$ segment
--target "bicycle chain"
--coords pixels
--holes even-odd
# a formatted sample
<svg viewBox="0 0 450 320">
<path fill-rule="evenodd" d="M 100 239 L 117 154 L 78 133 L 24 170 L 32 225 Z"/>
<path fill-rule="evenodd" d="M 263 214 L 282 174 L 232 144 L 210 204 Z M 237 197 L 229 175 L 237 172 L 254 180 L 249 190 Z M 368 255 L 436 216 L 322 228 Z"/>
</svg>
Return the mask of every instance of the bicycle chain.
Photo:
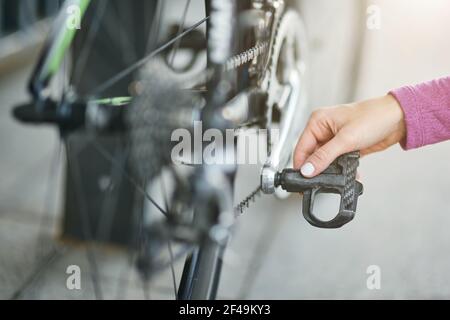
<svg viewBox="0 0 450 320">
<path fill-rule="evenodd" d="M 258 57 L 266 53 L 266 52 L 269 47 L 269 41 L 263 41 L 249 49 L 228 59 L 224 66 L 225 71 L 230 71 L 238 68 L 252 61 Z"/>
<path fill-rule="evenodd" d="M 277 41 L 278 31 L 281 20 L 279 15 L 275 23 L 276 27 L 271 41 L 266 40 L 249 49 L 242 53 L 230 58 L 225 65 L 225 70 L 230 71 L 239 67 L 247 63 L 252 61 L 259 56 L 266 53 L 267 49 L 272 49 L 269 59 L 268 70 L 265 72 L 271 72 L 273 65 L 273 47 L 269 43 Z M 243 215 L 244 211 L 250 207 L 250 204 L 255 202 L 257 197 L 258 198 L 261 196 L 262 192 L 261 186 L 259 186 L 239 203 L 234 209 L 236 217 Z M 239 130 L 246 127 L 251 126 L 263 120 L 267 120 L 267 117 L 262 117 L 254 119 L 248 123 L 244 124 L 235 129 Z M 270 87 L 270 80 L 266 86 Z"/>
<path fill-rule="evenodd" d="M 262 191 L 261 187 L 259 187 L 251 193 L 234 208 L 235 214 L 236 218 L 237 217 L 243 214 L 245 210 L 249 208 L 251 203 L 254 203 L 256 200 L 256 198 L 261 196 L 262 192 Z"/>
</svg>

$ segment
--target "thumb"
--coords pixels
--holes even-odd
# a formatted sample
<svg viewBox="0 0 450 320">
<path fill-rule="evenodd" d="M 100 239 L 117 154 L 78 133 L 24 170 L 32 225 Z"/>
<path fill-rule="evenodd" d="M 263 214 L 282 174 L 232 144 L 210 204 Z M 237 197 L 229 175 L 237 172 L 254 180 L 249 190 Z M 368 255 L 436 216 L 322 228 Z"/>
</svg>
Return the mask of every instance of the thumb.
<svg viewBox="0 0 450 320">
<path fill-rule="evenodd" d="M 331 140 L 327 143 L 318 149 L 306 160 L 304 164 L 301 168 L 301 172 L 303 176 L 308 177 L 314 177 L 318 175 L 324 171 L 336 158 L 345 153 L 350 151 L 347 145 L 339 135 L 337 135 Z"/>
</svg>

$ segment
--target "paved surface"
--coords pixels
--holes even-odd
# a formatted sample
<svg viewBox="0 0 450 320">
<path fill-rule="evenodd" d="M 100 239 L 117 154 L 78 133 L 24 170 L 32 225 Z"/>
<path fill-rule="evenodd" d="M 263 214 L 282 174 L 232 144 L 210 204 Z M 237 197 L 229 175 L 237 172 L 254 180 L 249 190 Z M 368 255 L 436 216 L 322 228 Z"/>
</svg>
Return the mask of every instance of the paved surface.
<svg viewBox="0 0 450 320">
<path fill-rule="evenodd" d="M 357 219 L 344 229 L 335 231 L 313 229 L 299 216 L 301 201 L 294 196 L 283 203 L 270 197 L 261 199 L 241 220 L 227 256 L 220 293 L 220 298 L 333 299 L 356 299 L 449 298 L 450 238 L 448 231 L 450 224 L 449 196 L 450 178 L 448 167 L 450 160 L 450 144 L 446 143 L 406 153 L 396 147 L 382 154 L 375 155 L 363 160 L 361 172 L 365 186 L 365 195 L 361 198 Z M 2 179 L 0 186 L 0 298 L 90 299 L 95 297 L 90 276 L 92 269 L 87 260 L 86 249 L 79 246 L 67 246 L 65 251 L 53 250 L 51 244 L 58 232 L 59 194 L 54 192 L 62 182 L 62 166 L 52 174 L 57 179 L 49 179 L 49 171 L 57 144 L 56 133 L 48 128 L 25 128 L 10 121 L 9 106 L 25 99 L 23 85 L 30 69 L 26 68 L 0 80 L 0 172 Z M 402 0 L 392 1 L 374 1 L 381 6 L 383 17 L 381 30 L 369 32 L 365 47 L 357 92 L 358 98 L 380 95 L 399 85 L 429 79 L 450 73 L 450 24 L 449 1 Z M 145 298 L 142 282 L 129 266 L 129 258 L 119 250 L 95 247 L 94 252 L 97 258 L 101 291 L 104 298 Z M 150 297 L 155 298 L 171 298 L 170 271 L 166 270 L 151 284 Z M 66 290 L 66 267 L 72 264 L 78 264 L 83 271 L 82 291 Z M 257 170 L 251 167 L 242 169 L 238 181 L 237 195 L 254 188 Z M 371 264 L 381 267 L 381 290 L 369 291 L 366 286 L 366 270 Z M 326 212 L 335 210 L 335 202 L 323 199 L 316 210 Z M 31 272 L 36 269 L 37 261 L 48 261 L 50 266 L 30 279 Z M 322 70 L 324 77 L 333 70 Z"/>
</svg>

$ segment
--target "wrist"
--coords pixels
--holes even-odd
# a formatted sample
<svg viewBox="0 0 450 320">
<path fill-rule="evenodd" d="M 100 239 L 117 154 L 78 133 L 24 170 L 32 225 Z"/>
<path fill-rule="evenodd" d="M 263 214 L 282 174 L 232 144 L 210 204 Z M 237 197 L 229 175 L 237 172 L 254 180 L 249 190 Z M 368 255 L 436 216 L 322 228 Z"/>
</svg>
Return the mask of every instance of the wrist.
<svg viewBox="0 0 450 320">
<path fill-rule="evenodd" d="M 400 137 L 399 141 L 403 140 L 406 136 L 406 128 L 405 117 L 404 112 L 400 104 L 395 97 L 389 94 L 384 97 L 384 104 L 392 119 L 395 133 Z"/>
</svg>

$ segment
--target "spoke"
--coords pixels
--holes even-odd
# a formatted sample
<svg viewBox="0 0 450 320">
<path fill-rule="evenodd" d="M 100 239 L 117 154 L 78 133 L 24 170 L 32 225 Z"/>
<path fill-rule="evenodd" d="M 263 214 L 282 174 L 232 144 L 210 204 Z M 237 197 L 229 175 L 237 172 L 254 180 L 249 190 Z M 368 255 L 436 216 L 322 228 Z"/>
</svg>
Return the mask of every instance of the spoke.
<svg viewBox="0 0 450 320">
<path fill-rule="evenodd" d="M 191 0 L 187 0 L 186 3 L 183 14 L 181 22 L 177 33 L 177 38 L 182 33 L 184 29 L 187 16 L 191 2 Z M 173 67 L 174 62 L 176 55 L 181 43 L 181 38 L 179 38 L 176 42 L 173 49 L 169 62 L 170 60 L 170 65 Z"/>
<path fill-rule="evenodd" d="M 55 153 L 53 158 L 50 162 L 49 174 L 48 175 L 42 215 L 40 219 L 37 243 L 36 243 L 38 248 L 40 248 L 36 250 L 36 260 L 38 260 L 43 252 L 43 248 L 38 247 L 44 244 L 45 239 L 45 235 L 44 230 L 46 226 L 45 220 L 50 214 L 51 209 L 53 205 L 52 200 L 57 182 L 59 166 L 61 161 L 63 147 L 61 142 L 59 145 L 55 149 Z M 53 219 L 50 220 L 53 222 Z"/>
<path fill-rule="evenodd" d="M 84 239 L 87 243 L 86 250 L 86 256 L 91 270 L 90 274 L 96 300 L 103 300 L 103 295 L 100 283 L 97 261 L 95 255 L 94 250 L 90 243 L 90 242 L 94 241 L 93 234 L 93 229 L 91 223 L 86 199 L 83 193 L 82 178 L 77 157 L 80 151 L 79 149 L 71 158 L 70 155 L 67 160 L 69 172 L 75 185 L 75 192 L 80 211 L 83 235 L 84 235 Z M 64 100 L 67 91 L 67 57 L 65 57 L 63 67 L 63 85 L 62 96 Z M 67 147 L 68 154 L 70 154 L 70 143 L 68 140 Z M 80 149 L 84 149 L 85 143 Z"/>
<path fill-rule="evenodd" d="M 169 202 L 166 186 L 164 180 L 164 175 L 163 173 L 161 174 L 160 185 L 162 193 L 163 200 L 165 205 L 165 211 L 168 212 L 170 211 Z"/>
<path fill-rule="evenodd" d="M 54 249 L 45 256 L 39 264 L 35 270 L 24 282 L 11 296 L 9 299 L 12 300 L 18 300 L 22 298 L 35 284 L 56 261 L 65 254 L 67 248 L 62 248 L 58 250 Z"/>
<path fill-rule="evenodd" d="M 176 277 L 174 265 L 174 256 L 172 247 L 172 243 L 170 239 L 167 240 L 169 254 L 170 258 L 170 266 L 173 286 L 175 298 L 177 301 L 178 294 Z M 166 186 L 165 185 L 164 179 L 164 175 L 162 172 L 161 177 L 161 188 L 163 196 L 165 203 L 165 208 L 168 213 L 170 209 Z"/>
<path fill-rule="evenodd" d="M 122 152 L 118 147 L 116 151 L 116 157 L 113 156 L 106 150 L 92 139 L 90 142 L 102 156 L 113 165 L 113 172 L 111 173 L 112 181 L 118 181 L 117 184 L 122 183 L 118 180 L 124 177 L 129 180 L 138 191 L 148 198 L 144 189 L 139 187 L 137 184 L 126 171 L 125 168 L 129 154 L 129 150 Z M 125 266 L 122 271 L 119 272 L 118 285 L 115 299 L 118 300 L 125 298 L 130 284 L 130 280 L 137 255 L 133 250 L 135 245 L 136 239 L 130 239 L 129 247 L 130 251 L 128 262 Z M 109 198 L 109 204 L 102 204 L 102 216 L 103 223 L 108 225 L 107 229 L 109 229 L 110 231 L 112 215 L 110 214 L 107 220 L 104 215 L 112 208 L 111 203 L 112 199 L 117 199 L 117 196 L 112 196 L 110 193 Z M 142 212 L 139 212 L 137 218 L 138 234 L 137 238 L 141 240 L 143 221 L 142 216 Z M 149 287 L 147 283 L 147 286 L 143 287 L 145 297 L 149 297 Z M 106 235 L 106 232 L 99 232 L 101 234 Z M 156 205 L 156 201 L 151 203 Z M 136 209 L 132 211 L 136 214 Z M 99 227 L 105 228 L 105 225 Z"/>
<path fill-rule="evenodd" d="M 156 44 L 159 40 L 159 35 L 161 26 L 161 22 L 165 8 L 165 0 L 159 0 L 157 4 L 156 15 L 153 21 L 150 25 L 151 31 L 150 29 L 148 33 L 149 37 L 147 42 L 146 51 L 146 52 L 150 51 Z"/>
<path fill-rule="evenodd" d="M 98 267 L 93 248 L 89 242 L 93 241 L 93 233 L 85 196 L 83 194 L 83 190 L 81 178 L 82 177 L 79 166 L 77 160 L 69 156 L 68 159 L 68 167 L 75 185 L 76 195 L 79 205 L 80 214 L 81 214 L 82 225 L 85 241 L 88 241 L 86 250 L 87 258 L 91 271 L 90 273 L 91 277 L 91 281 L 93 286 L 96 299 L 102 300 L 103 298 L 98 271 Z M 69 152 L 69 142 L 67 146 Z"/>
<path fill-rule="evenodd" d="M 177 261 L 182 258 L 185 257 L 190 254 L 194 250 L 194 246 L 189 244 L 184 244 L 177 252 L 173 252 L 173 262 Z M 152 269 L 154 273 L 161 272 L 167 269 L 170 265 L 171 261 L 167 261 L 162 261 L 158 264 L 153 265 Z"/>
<path fill-rule="evenodd" d="M 134 39 L 130 39 L 133 34 L 127 34 L 124 28 L 117 28 L 116 25 L 113 25 L 107 24 L 111 31 L 111 34 L 116 35 L 112 38 L 119 38 L 120 45 L 121 47 L 121 51 L 127 61 L 126 63 L 130 64 L 138 59 L 135 47 L 133 44 Z M 127 12 L 119 12 L 117 1 L 114 7 L 114 12 L 115 18 L 114 20 L 123 25 L 121 20 L 124 14 L 128 13 L 128 17 L 129 21 L 134 21 L 131 17 L 132 15 L 129 10 L 124 10 Z M 117 34 L 118 31 L 118 36 Z"/>
<path fill-rule="evenodd" d="M 140 186 L 136 181 L 126 170 L 121 171 L 125 177 L 131 182 L 138 192 L 139 192 L 157 208 L 163 215 L 168 216 L 168 213 L 149 195 L 145 189 L 145 187 Z M 116 163 L 117 161 L 101 146 L 99 144 L 92 140 L 91 142 L 94 146 L 100 153 L 103 157 L 112 163 Z"/>
<path fill-rule="evenodd" d="M 57 177 L 57 168 L 60 161 L 62 147 L 60 146 L 55 148 L 53 159 L 50 162 L 49 174 L 48 174 L 42 214 L 39 224 L 36 242 L 35 260 L 37 266 L 16 292 L 12 295 L 11 299 L 16 300 L 21 298 L 31 289 L 35 290 L 36 284 L 38 280 L 47 270 L 55 260 L 64 251 L 63 247 L 61 250 L 53 246 L 46 253 L 41 246 L 43 244 L 45 236 L 43 231 L 45 227 L 45 219 L 52 206 L 51 195 L 52 197 L 52 191 L 56 189 L 50 187 L 54 184 Z"/>
<path fill-rule="evenodd" d="M 82 50 L 80 56 L 76 65 L 75 71 L 71 80 L 71 83 L 76 83 L 81 80 L 81 76 L 85 70 L 87 62 L 91 52 L 92 44 L 96 35 L 97 35 L 99 29 L 106 9 L 107 4 L 107 0 L 102 0 L 99 5 L 98 13 L 98 17 L 90 26 L 86 41 Z"/>
<path fill-rule="evenodd" d="M 176 301 L 178 296 L 177 291 L 177 284 L 175 272 L 174 263 L 174 257 L 171 240 L 169 238 L 168 241 L 168 249 L 170 257 L 170 266 L 172 278 L 173 287 L 174 291 L 175 299 Z"/>
<path fill-rule="evenodd" d="M 112 227 L 116 212 L 114 209 L 120 196 L 118 194 L 119 188 L 111 189 L 111 186 L 117 186 L 121 184 L 122 173 L 125 167 L 128 154 L 126 150 L 122 156 L 122 149 L 117 145 L 115 153 L 115 157 L 119 160 L 112 165 L 110 176 L 110 185 L 109 185 L 103 200 L 99 221 L 95 238 L 101 241 L 107 241 L 110 239 Z"/>
<path fill-rule="evenodd" d="M 209 16 L 194 24 L 194 25 L 187 29 L 178 36 L 167 42 L 163 45 L 153 51 L 145 57 L 108 80 L 102 84 L 93 91 L 92 95 L 97 95 L 101 93 L 124 78 L 137 69 L 141 67 L 154 57 L 168 48 L 172 45 L 177 42 L 177 40 L 183 37 L 199 27 L 201 25 L 206 22 L 209 18 Z"/>
</svg>

